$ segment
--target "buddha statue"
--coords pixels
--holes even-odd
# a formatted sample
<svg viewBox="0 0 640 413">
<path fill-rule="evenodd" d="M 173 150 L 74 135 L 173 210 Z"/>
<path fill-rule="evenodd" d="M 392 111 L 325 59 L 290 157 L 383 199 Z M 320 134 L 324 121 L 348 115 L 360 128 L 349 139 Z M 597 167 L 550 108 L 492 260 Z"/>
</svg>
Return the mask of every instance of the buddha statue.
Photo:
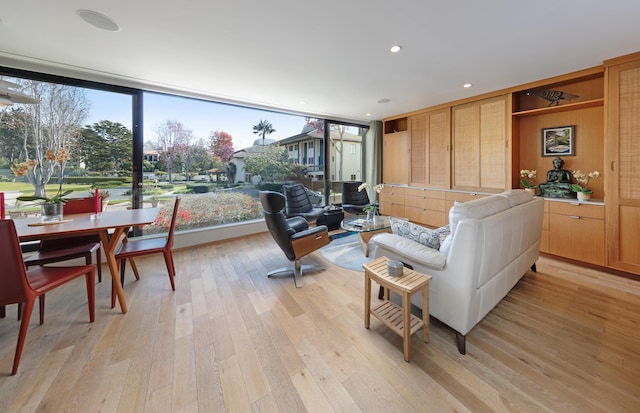
<svg viewBox="0 0 640 413">
<path fill-rule="evenodd" d="M 554 169 L 548 171 L 547 176 L 547 181 L 538 185 L 539 189 L 539 195 L 544 197 L 563 198 L 576 198 L 576 193 L 571 190 L 571 173 L 567 170 L 562 169 L 565 161 L 559 157 L 555 157 L 552 162 Z"/>
</svg>

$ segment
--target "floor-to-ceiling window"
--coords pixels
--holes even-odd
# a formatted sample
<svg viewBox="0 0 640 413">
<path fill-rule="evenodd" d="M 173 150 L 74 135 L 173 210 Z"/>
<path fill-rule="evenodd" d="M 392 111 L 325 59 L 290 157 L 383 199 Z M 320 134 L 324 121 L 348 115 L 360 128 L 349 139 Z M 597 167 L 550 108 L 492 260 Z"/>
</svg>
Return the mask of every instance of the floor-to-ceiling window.
<svg viewBox="0 0 640 413">
<path fill-rule="evenodd" d="M 144 206 L 153 205 L 177 194 L 184 194 L 181 204 L 183 229 L 207 227 L 257 219 L 261 219 L 263 215 L 258 199 L 258 191 L 263 188 L 273 189 L 287 182 L 299 179 L 301 169 L 288 160 L 289 146 L 279 144 L 280 140 L 299 134 L 306 124 L 304 117 L 157 93 L 144 93 Z M 156 161 L 146 160 L 155 155 Z"/>
<path fill-rule="evenodd" d="M 283 183 L 301 182 L 310 189 L 317 204 L 325 204 L 327 197 L 326 182 L 329 175 L 339 173 L 342 180 L 361 176 L 361 135 L 358 127 L 329 122 L 330 143 L 325 143 L 324 120 L 133 89 L 47 75 L 0 68 L 0 79 L 14 84 L 10 88 L 38 99 L 41 103 L 0 106 L 0 187 L 7 195 L 9 212 L 37 213 L 36 205 L 14 201 L 17 195 L 35 193 L 37 184 L 29 180 L 29 167 L 35 159 L 43 166 L 48 149 L 66 148 L 68 155 L 64 167 L 64 186 L 75 191 L 69 196 L 80 197 L 92 194 L 96 187 L 107 199 L 107 209 L 159 206 L 168 213 L 176 194 L 183 194 L 178 230 L 215 226 L 263 218 L 257 195 L 260 188 L 275 189 Z M 49 176 L 44 190 L 50 194 L 58 189 L 56 177 Z M 160 222 L 146 228 L 145 233 L 162 232 L 167 223 Z M 67 113 L 68 119 L 57 118 L 57 113 Z M 339 160 L 340 170 L 336 172 L 335 154 Z M 21 173 L 21 166 L 28 168 Z"/>
<path fill-rule="evenodd" d="M 15 198 L 21 195 L 32 195 L 51 198 L 61 191 L 73 190 L 67 198 L 93 196 L 97 188 L 109 208 L 131 207 L 131 197 L 133 155 L 132 110 L 135 92 L 124 88 L 102 86 L 102 90 L 82 86 L 82 82 L 72 82 L 45 76 L 2 76 L 1 86 L 31 98 L 5 101 L 0 107 L 0 186 L 5 194 L 6 209 L 11 216 L 26 216 L 39 213 L 38 201 L 20 201 Z"/>
<path fill-rule="evenodd" d="M 333 122 L 327 122 L 328 127 L 326 135 L 330 141 L 327 143 L 328 149 L 328 169 L 330 185 L 329 198 L 330 203 L 341 203 L 342 182 L 347 181 L 364 181 L 364 176 L 363 169 L 366 161 L 363 157 L 363 149 L 365 142 L 364 138 L 368 128 L 361 126 L 344 124 Z"/>
</svg>

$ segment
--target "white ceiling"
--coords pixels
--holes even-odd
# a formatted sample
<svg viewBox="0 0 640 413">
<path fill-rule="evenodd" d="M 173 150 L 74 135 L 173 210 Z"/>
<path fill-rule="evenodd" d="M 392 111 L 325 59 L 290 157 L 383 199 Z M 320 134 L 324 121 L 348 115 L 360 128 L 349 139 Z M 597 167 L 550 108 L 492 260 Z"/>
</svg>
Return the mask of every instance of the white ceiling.
<svg viewBox="0 0 640 413">
<path fill-rule="evenodd" d="M 190 95 L 336 119 L 366 122 L 599 65 L 605 60 L 640 50 L 640 0 L 438 0 L 269 0 L 180 0 L 58 0 L 0 1 L 0 62 L 0 66 L 18 67 L 160 91 L 182 91 Z M 75 15 L 78 9 L 90 9 L 110 17 L 120 25 L 121 31 L 111 32 L 92 27 Z M 403 44 L 403 51 L 394 55 L 388 51 L 393 44 Z M 461 86 L 468 82 L 474 85 L 467 90 Z M 381 99 L 390 99 L 389 103 L 376 103 Z"/>
</svg>

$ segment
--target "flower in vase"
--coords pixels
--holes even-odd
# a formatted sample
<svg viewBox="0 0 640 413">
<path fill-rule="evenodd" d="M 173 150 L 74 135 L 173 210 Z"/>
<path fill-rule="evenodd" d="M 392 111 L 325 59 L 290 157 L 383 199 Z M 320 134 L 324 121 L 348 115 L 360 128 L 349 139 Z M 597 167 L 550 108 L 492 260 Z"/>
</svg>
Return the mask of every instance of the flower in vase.
<svg viewBox="0 0 640 413">
<path fill-rule="evenodd" d="M 573 176 L 577 182 L 576 184 L 571 184 L 571 189 L 575 192 L 581 192 L 585 194 L 591 194 L 594 192 L 588 188 L 589 181 L 600 176 L 600 174 L 598 171 L 594 171 L 587 174 L 579 170 L 571 172 Z"/>
<path fill-rule="evenodd" d="M 377 200 L 376 202 L 377 195 L 381 192 L 384 187 L 384 185 L 382 184 L 378 184 L 373 187 L 374 194 L 375 193 L 373 202 L 363 208 L 364 213 L 365 212 L 374 212 L 374 214 L 377 210 Z M 358 191 L 360 192 L 368 188 L 367 182 L 363 183 L 358 187 Z"/>
<path fill-rule="evenodd" d="M 536 179 L 537 171 L 535 170 L 528 170 L 524 169 L 520 171 L 521 181 L 522 185 L 526 188 L 529 189 L 533 189 L 537 187 L 538 186 L 534 184 L 535 177 Z"/>
</svg>

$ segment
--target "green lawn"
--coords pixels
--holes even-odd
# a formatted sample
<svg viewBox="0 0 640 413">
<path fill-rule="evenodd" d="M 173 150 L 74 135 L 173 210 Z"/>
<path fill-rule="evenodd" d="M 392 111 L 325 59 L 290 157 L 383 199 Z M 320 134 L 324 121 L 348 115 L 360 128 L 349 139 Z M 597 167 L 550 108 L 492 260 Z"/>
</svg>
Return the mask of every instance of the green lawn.
<svg viewBox="0 0 640 413">
<path fill-rule="evenodd" d="M 27 182 L 0 182 L 0 192 L 5 192 L 20 191 L 24 195 L 33 195 L 34 191 L 33 185 Z M 84 192 L 88 194 L 88 192 L 91 187 L 89 184 L 62 184 L 63 191 L 71 189 L 75 192 Z M 45 186 L 47 194 L 55 194 L 58 190 L 58 184 L 49 184 Z"/>
</svg>

